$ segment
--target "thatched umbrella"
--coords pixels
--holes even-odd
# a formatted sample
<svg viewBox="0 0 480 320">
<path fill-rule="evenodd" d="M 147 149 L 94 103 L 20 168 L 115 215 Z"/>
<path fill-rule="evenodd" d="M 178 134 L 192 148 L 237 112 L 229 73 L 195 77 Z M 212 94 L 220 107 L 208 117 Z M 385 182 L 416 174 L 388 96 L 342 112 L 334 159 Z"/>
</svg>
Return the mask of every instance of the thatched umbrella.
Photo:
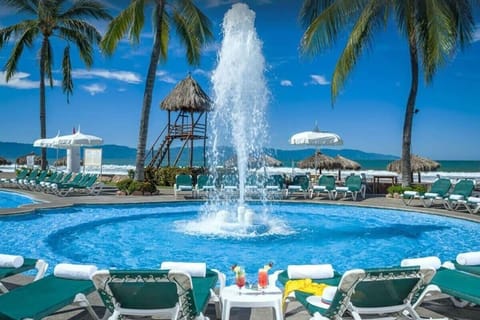
<svg viewBox="0 0 480 320">
<path fill-rule="evenodd" d="M 278 167 L 282 166 L 282 162 L 279 160 L 272 157 L 268 155 L 264 155 L 263 158 L 261 158 L 249 157 L 248 162 L 248 166 L 251 167 L 258 167 L 263 166 L 263 162 L 264 162 L 266 166 L 273 167 Z M 237 162 L 237 157 L 235 156 L 225 161 L 225 166 L 228 167 L 232 167 L 236 166 Z"/>
<path fill-rule="evenodd" d="M 211 107 L 211 100 L 196 81 L 189 75 L 185 79 L 179 82 L 165 99 L 161 102 L 160 107 L 161 109 L 169 111 L 180 111 L 198 112 L 209 111 Z"/>
<path fill-rule="evenodd" d="M 339 165 L 335 160 L 335 159 L 326 155 L 321 153 L 320 151 L 315 151 L 317 152 L 313 155 L 297 163 L 300 168 L 310 168 L 319 169 L 320 174 L 322 169 L 334 169 L 339 167 Z"/>
<path fill-rule="evenodd" d="M 438 162 L 425 158 L 415 155 L 411 155 L 411 168 L 412 172 L 418 172 L 418 182 L 421 183 L 421 171 L 434 171 L 440 167 L 440 165 Z M 401 159 L 388 163 L 387 170 L 397 172 L 401 172 Z"/>
<path fill-rule="evenodd" d="M 338 165 L 338 179 L 341 180 L 341 171 L 342 169 L 347 170 L 358 170 L 362 167 L 359 163 L 339 155 L 338 155 L 334 157 L 334 159 Z"/>
</svg>

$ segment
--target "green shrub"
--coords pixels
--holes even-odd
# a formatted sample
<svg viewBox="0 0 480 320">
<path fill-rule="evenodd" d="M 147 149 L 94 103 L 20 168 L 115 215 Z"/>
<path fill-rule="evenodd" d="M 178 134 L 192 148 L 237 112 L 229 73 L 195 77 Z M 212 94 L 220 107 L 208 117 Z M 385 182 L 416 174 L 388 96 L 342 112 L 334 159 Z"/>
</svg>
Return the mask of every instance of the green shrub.
<svg viewBox="0 0 480 320">
<path fill-rule="evenodd" d="M 130 186 L 132 184 L 133 180 L 132 178 L 125 178 L 125 179 L 118 181 L 116 185 L 119 190 L 124 192 L 128 194 L 130 193 L 128 191 Z"/>
<path fill-rule="evenodd" d="M 427 188 L 423 185 L 415 185 L 404 187 L 403 187 L 400 185 L 392 185 L 387 188 L 387 191 L 388 193 L 393 195 L 395 193 L 401 194 L 405 191 L 416 191 L 420 193 L 422 193 L 426 192 Z"/>
<path fill-rule="evenodd" d="M 403 193 L 404 190 L 406 190 L 406 188 L 404 188 L 400 185 L 392 185 L 388 187 L 387 190 L 388 193 L 393 195 L 393 194 L 397 193 L 399 194 Z"/>
</svg>

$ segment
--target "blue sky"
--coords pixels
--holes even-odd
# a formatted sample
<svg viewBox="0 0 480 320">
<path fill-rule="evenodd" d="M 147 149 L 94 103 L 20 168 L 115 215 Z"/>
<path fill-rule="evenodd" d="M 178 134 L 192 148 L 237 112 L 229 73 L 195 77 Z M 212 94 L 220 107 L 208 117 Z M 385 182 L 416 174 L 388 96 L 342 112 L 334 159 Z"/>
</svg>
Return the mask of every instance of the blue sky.
<svg viewBox="0 0 480 320">
<path fill-rule="evenodd" d="M 398 35 L 394 25 L 377 34 L 372 50 L 364 53 L 332 109 L 330 97 L 330 82 L 333 70 L 344 43 L 340 40 L 337 46 L 312 59 L 300 56 L 298 47 L 303 32 L 297 18 L 301 1 L 278 0 L 244 0 L 256 13 L 256 27 L 267 63 L 266 78 L 273 98 L 268 106 L 266 117 L 269 124 L 270 147 L 285 149 L 299 148 L 288 144 L 289 137 L 295 133 L 312 129 L 317 121 L 320 129 L 337 133 L 344 139 L 344 146 L 338 147 L 400 156 L 404 111 L 410 85 L 410 67 L 406 40 Z M 148 22 L 139 45 L 132 47 L 128 41 L 121 42 L 116 53 L 110 58 L 103 57 L 97 48 L 94 66 L 88 71 L 73 50 L 74 92 L 68 105 L 59 85 L 47 89 L 47 137 L 71 133 L 73 127 L 81 126 L 81 132 L 102 137 L 105 143 L 136 147 L 145 76 L 153 39 Z M 421 78 L 416 107 L 421 111 L 414 118 L 412 149 L 413 153 L 439 160 L 480 160 L 480 152 L 478 134 L 480 126 L 480 113 L 478 93 L 480 86 L 480 21 L 473 41 L 464 52 L 459 53 L 445 66 L 439 69 L 431 85 L 426 86 Z M 237 1 L 223 0 L 197 0 L 198 5 L 213 22 L 215 39 L 204 51 L 200 66 L 193 67 L 186 65 L 184 52 L 176 39 L 172 39 L 167 63 L 158 66 L 150 120 L 148 146 L 154 141 L 166 124 L 166 112 L 159 109 L 159 105 L 177 83 L 190 72 L 207 93 L 211 93 L 210 75 L 216 64 L 217 52 L 222 40 L 221 25 L 225 12 Z M 33 49 L 26 49 L 19 65 L 16 78 L 5 84 L 4 73 L 0 73 L 1 118 L 0 141 L 30 143 L 39 138 L 38 41 Z M 0 7 L 0 26 L 6 26 L 16 22 L 18 18 L 10 11 Z M 54 77 L 59 81 L 63 43 L 56 43 Z M 125 1 L 105 2 L 115 16 Z M 0 51 L 0 64 L 3 68 L 12 48 L 8 46 Z M 106 31 L 106 24 L 96 24 L 101 32 Z"/>
</svg>

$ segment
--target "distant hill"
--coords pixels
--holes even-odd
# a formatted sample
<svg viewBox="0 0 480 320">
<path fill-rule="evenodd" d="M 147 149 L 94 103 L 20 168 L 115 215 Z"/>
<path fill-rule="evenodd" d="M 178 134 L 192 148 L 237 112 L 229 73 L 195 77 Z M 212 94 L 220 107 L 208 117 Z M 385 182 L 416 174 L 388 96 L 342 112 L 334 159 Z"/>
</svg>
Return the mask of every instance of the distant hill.
<svg viewBox="0 0 480 320">
<path fill-rule="evenodd" d="M 124 146 L 112 145 L 102 145 L 103 160 L 104 164 L 115 164 L 122 165 L 135 163 L 136 149 Z M 357 150 L 347 149 L 322 149 L 322 153 L 332 156 L 340 155 L 347 158 L 358 161 L 365 160 L 394 160 L 399 158 L 395 156 L 375 153 L 369 153 Z M 32 144 L 5 142 L 0 142 L 0 156 L 14 162 L 16 158 L 33 152 L 39 155 L 41 149 L 32 146 Z M 267 153 L 283 162 L 287 166 L 293 161 L 298 161 L 314 154 L 315 148 L 309 148 L 307 149 L 284 150 L 278 149 L 267 149 Z M 58 158 L 66 157 L 66 151 L 61 149 L 47 149 L 47 157 L 51 162 Z M 223 148 L 222 153 L 226 159 L 233 157 L 233 148 Z M 194 147 L 194 159 L 201 159 L 202 147 Z M 181 162 L 187 161 L 187 152 L 184 152 Z M 172 154 L 176 154 L 179 148 L 172 148 Z"/>
</svg>

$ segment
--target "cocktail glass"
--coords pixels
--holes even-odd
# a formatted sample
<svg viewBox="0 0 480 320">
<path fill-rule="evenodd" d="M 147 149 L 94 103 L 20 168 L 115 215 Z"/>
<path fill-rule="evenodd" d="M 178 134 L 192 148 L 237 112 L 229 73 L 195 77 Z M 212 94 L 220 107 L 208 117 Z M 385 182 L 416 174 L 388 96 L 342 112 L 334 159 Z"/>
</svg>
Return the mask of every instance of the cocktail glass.
<svg viewBox="0 0 480 320">
<path fill-rule="evenodd" d="M 241 289 L 244 285 L 245 287 L 246 279 L 245 274 L 245 270 L 241 268 L 239 269 L 241 270 L 237 270 L 239 271 L 235 273 L 235 283 L 239 289 L 239 296 L 241 293 Z"/>
<path fill-rule="evenodd" d="M 265 289 L 267 286 L 268 288 L 268 272 L 266 269 L 262 268 L 258 270 L 258 287 L 262 289 Z"/>
</svg>

